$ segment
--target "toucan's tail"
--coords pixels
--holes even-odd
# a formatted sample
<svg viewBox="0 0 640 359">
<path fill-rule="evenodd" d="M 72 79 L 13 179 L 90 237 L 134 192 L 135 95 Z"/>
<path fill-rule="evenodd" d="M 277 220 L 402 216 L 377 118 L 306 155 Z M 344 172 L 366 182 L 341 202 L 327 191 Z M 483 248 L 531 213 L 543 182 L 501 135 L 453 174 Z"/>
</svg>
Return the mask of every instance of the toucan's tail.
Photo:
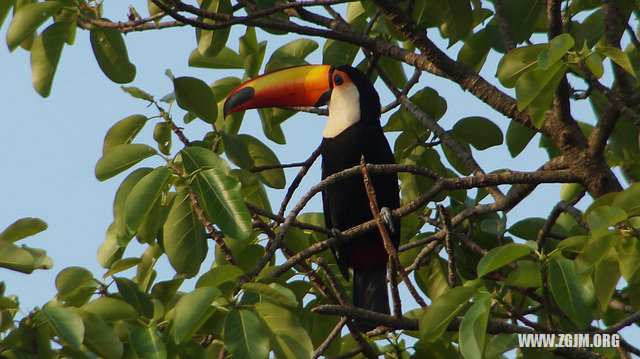
<svg viewBox="0 0 640 359">
<path fill-rule="evenodd" d="M 358 272 L 354 271 L 353 288 L 353 301 L 355 306 L 361 308 L 385 314 L 390 314 L 388 299 L 388 294 L 386 282 L 387 269 L 386 271 L 386 265 L 371 272 L 367 273 Z M 367 321 L 356 320 L 356 324 L 361 331 L 368 332 L 376 327 Z"/>
</svg>

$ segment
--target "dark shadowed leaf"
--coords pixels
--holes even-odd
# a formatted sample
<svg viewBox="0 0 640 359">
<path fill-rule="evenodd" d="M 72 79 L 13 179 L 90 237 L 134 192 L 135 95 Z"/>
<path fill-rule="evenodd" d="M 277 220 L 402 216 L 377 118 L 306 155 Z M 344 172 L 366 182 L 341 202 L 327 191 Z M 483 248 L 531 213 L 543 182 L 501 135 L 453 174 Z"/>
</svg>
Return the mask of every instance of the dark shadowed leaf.
<svg viewBox="0 0 640 359">
<path fill-rule="evenodd" d="M 486 34 L 485 30 L 480 30 L 467 38 L 464 42 L 464 44 L 458 53 L 457 57 L 457 61 L 462 62 L 476 72 L 479 72 L 484 64 L 490 49 L 490 46 L 486 38 Z"/>
<path fill-rule="evenodd" d="M 474 116 L 472 117 L 467 117 L 460 120 L 454 125 L 453 132 L 455 136 L 468 142 L 478 150 L 483 150 L 490 147 L 502 144 L 503 138 L 500 128 L 493 122 L 483 117 Z"/>
<path fill-rule="evenodd" d="M 231 309 L 227 315 L 225 320 L 224 339 L 226 346 L 230 353 L 239 358 L 257 359 L 266 358 L 270 352 L 269 343 L 269 339 L 265 332 L 259 319 L 252 311 L 241 309 Z"/>
<path fill-rule="evenodd" d="M 122 297 L 122 299 L 131 305 L 142 315 L 148 318 L 153 318 L 153 304 L 149 295 L 146 293 L 140 290 L 139 286 L 134 282 L 128 279 L 121 277 L 114 277 L 115 282 Z"/>
<path fill-rule="evenodd" d="M 322 63 L 335 66 L 346 65 L 351 65 L 355 59 L 358 52 L 358 47 L 354 45 L 331 39 L 327 39 L 323 47 L 323 56 Z"/>
<path fill-rule="evenodd" d="M 94 27 L 90 32 L 90 38 L 93 51 L 99 66 L 103 72 L 111 81 L 121 84 L 128 83 L 134 80 L 136 73 L 136 67 L 129 60 L 125 43 L 121 33 L 116 28 L 106 28 Z"/>
<path fill-rule="evenodd" d="M 528 144 L 534 136 L 535 136 L 536 132 L 520 124 L 515 121 L 510 121 L 506 134 L 506 141 L 507 147 L 512 158 L 514 158 L 520 154 Z"/>
<path fill-rule="evenodd" d="M 46 230 L 48 226 L 46 222 L 38 218 L 26 217 L 28 218 L 23 218 L 16 221 L 10 225 L 3 231 L 0 234 L 0 241 L 15 242 L 24 238 L 32 236 L 42 231 Z"/>
<path fill-rule="evenodd" d="M 113 147 L 98 160 L 95 169 L 95 175 L 98 180 L 103 181 L 112 177 L 126 170 L 142 160 L 158 153 L 156 150 L 149 146 L 144 144 L 121 144 Z"/>
<path fill-rule="evenodd" d="M 208 123 L 214 123 L 217 117 L 217 102 L 210 87 L 202 80 L 192 77 L 178 77 L 173 79 L 174 91 L 177 104 L 183 109 L 192 113 Z"/>
</svg>

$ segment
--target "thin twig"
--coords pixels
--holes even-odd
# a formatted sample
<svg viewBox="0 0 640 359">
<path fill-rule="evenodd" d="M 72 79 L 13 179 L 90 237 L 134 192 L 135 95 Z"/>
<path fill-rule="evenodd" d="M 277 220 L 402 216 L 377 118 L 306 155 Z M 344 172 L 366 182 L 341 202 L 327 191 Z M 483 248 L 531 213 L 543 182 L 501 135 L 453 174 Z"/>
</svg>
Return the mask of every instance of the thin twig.
<svg viewBox="0 0 640 359">
<path fill-rule="evenodd" d="M 329 347 L 335 338 L 340 334 L 348 319 L 347 317 L 342 317 L 320 346 L 314 350 L 312 357 L 314 359 L 319 358 Z"/>
<path fill-rule="evenodd" d="M 447 276 L 449 287 L 453 288 L 459 285 L 456 273 L 456 258 L 454 245 L 453 240 L 452 230 L 451 219 L 447 210 L 443 205 L 438 205 L 438 211 L 440 215 L 443 224 L 445 235 L 445 246 L 448 258 L 448 276 Z"/>
<path fill-rule="evenodd" d="M 362 154 L 360 166 L 363 177 L 367 195 L 369 200 L 370 208 L 383 240 L 384 247 L 387 252 L 390 261 L 393 262 L 401 277 L 405 283 L 410 293 L 421 307 L 427 307 L 426 303 L 419 294 L 409 279 L 405 270 L 399 261 L 396 249 L 391 240 L 386 227 L 380 216 L 380 210 L 378 206 L 374 187 L 371 182 L 367 168 L 365 165 L 365 158 Z"/>
</svg>

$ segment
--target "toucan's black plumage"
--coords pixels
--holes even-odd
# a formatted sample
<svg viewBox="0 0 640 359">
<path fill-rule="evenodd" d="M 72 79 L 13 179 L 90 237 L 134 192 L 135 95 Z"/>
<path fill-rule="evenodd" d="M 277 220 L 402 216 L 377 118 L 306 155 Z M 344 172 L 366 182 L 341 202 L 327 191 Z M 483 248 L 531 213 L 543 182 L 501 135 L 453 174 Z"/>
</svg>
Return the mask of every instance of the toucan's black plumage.
<svg viewBox="0 0 640 359">
<path fill-rule="evenodd" d="M 358 164 L 363 154 L 367 163 L 381 164 L 394 163 L 394 157 L 380 124 L 380 101 L 377 92 L 367 77 L 361 71 L 350 66 L 306 65 L 281 70 L 258 77 L 240 85 L 229 94 L 224 105 L 225 116 L 237 111 L 253 108 L 285 106 L 317 106 L 329 102 L 329 116 L 321 144 L 322 166 L 322 179 Z M 388 257 L 378 230 L 374 229 L 357 237 L 352 238 L 333 250 L 344 278 L 349 279 L 349 267 L 353 269 L 353 303 L 358 307 L 382 313 L 390 313 L 389 307 L 386 280 Z M 343 231 L 373 218 L 362 177 L 358 176 L 335 182 L 325 188 L 322 193 L 324 214 L 327 227 Z M 393 210 L 400 206 L 397 174 L 370 174 L 376 192 L 378 205 Z M 393 244 L 397 247 L 399 241 L 400 221 L 395 219 L 393 226 L 395 230 L 390 233 Z M 373 329 L 373 325 L 365 322 L 356 322 L 362 331 Z"/>
<path fill-rule="evenodd" d="M 380 124 L 380 100 L 375 88 L 361 71 L 344 65 L 336 70 L 347 74 L 358 90 L 359 97 L 360 119 L 332 138 L 323 138 L 321 146 L 322 164 L 322 178 L 359 164 L 363 154 L 367 163 L 383 164 L 388 163 L 395 163 L 393 154 Z M 389 314 L 389 309 L 386 280 L 387 256 L 379 231 L 375 229 L 352 239 L 334 249 L 340 271 L 349 280 L 348 266 L 353 268 L 353 301 L 355 306 L 382 313 Z M 325 221 L 328 228 L 344 230 L 373 219 L 362 177 L 358 176 L 334 183 L 323 189 L 323 205 Z M 397 174 L 371 174 L 372 181 L 380 208 L 385 207 L 392 209 L 399 208 L 399 192 Z M 393 243 L 398 247 L 400 223 L 397 219 L 394 224 L 394 232 L 390 233 Z M 365 323 L 359 323 L 361 329 L 368 330 L 374 327 Z"/>
</svg>

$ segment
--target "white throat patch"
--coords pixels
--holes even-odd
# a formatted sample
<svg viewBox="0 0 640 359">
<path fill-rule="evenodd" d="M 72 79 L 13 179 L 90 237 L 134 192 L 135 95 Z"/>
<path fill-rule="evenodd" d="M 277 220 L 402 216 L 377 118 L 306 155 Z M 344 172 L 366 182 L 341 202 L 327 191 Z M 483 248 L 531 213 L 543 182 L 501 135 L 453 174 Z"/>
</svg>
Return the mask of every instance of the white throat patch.
<svg viewBox="0 0 640 359">
<path fill-rule="evenodd" d="M 349 82 L 341 86 L 336 86 L 333 88 L 328 107 L 329 114 L 327 122 L 323 132 L 323 138 L 332 138 L 338 135 L 347 128 L 360 120 L 360 108 L 359 93 L 356 87 L 353 83 Z"/>
</svg>

